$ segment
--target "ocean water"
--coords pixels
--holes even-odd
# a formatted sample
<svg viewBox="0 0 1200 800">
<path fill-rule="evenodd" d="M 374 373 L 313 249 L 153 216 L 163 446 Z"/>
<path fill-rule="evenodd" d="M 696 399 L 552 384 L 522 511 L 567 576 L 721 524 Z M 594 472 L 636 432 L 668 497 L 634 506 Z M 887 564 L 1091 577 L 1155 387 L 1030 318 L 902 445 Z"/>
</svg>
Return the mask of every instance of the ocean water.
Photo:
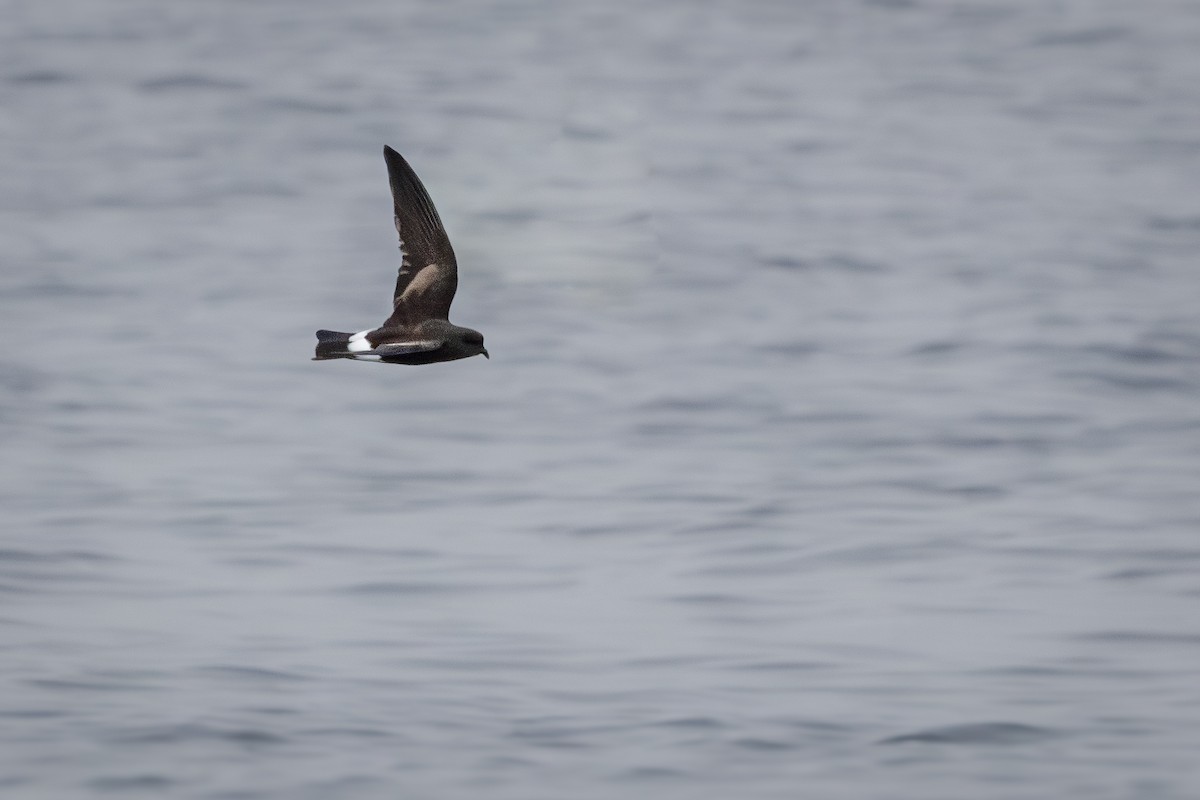
<svg viewBox="0 0 1200 800">
<path fill-rule="evenodd" d="M 3 0 L 0 62 L 0 792 L 14 798 L 150 797 L 175 799 L 574 798 L 1185 799 L 1200 795 L 1200 5 L 1188 2 L 914 0 L 514 2 L 24 2 Z M 461 280 L 452 320 L 484 331 L 492 357 L 417 368 L 310 360 L 316 329 L 362 330 L 384 319 L 398 261 L 381 146 L 404 152 L 430 189 L 459 253 Z"/>
</svg>

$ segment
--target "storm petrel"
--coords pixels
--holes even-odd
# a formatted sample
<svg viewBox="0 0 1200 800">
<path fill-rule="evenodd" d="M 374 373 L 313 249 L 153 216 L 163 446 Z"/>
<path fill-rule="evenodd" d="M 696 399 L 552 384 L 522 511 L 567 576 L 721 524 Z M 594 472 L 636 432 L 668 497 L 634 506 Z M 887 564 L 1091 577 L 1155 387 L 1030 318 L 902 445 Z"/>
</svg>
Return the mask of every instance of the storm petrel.
<svg viewBox="0 0 1200 800">
<path fill-rule="evenodd" d="M 394 223 L 399 236 L 402 259 L 393 296 L 393 313 L 380 327 L 351 334 L 326 330 L 316 331 L 318 341 L 314 360 L 346 358 L 401 364 L 423 364 L 455 360 L 480 354 L 489 357 L 484 345 L 484 337 L 477 331 L 449 323 L 448 314 L 457 286 L 456 260 L 447 234 L 431 199 L 415 172 L 398 152 L 385 145 L 384 151 L 394 203 Z"/>
</svg>

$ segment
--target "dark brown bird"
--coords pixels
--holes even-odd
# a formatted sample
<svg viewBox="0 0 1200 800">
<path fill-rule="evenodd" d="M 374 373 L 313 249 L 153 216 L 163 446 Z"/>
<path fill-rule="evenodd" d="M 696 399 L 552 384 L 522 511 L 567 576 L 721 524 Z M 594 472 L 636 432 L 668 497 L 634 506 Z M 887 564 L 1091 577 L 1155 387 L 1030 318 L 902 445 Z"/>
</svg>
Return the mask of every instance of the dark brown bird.
<svg viewBox="0 0 1200 800">
<path fill-rule="evenodd" d="M 384 151 L 394 203 L 394 222 L 399 237 L 402 261 L 393 295 L 393 313 L 380 327 L 351 334 L 326 330 L 316 331 L 318 342 L 314 360 L 345 358 L 403 364 L 424 364 L 461 359 L 480 354 L 489 357 L 482 333 L 450 323 L 447 316 L 457 288 L 457 265 L 451 244 L 432 200 L 416 174 L 402 156 L 386 145 Z"/>
</svg>

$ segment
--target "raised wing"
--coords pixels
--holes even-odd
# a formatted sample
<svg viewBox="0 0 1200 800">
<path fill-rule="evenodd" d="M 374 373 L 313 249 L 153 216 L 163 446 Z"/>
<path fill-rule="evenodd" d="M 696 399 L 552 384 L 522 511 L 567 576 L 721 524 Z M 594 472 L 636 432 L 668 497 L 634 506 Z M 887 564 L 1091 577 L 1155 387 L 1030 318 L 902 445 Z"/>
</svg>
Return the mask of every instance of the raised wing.
<svg viewBox="0 0 1200 800">
<path fill-rule="evenodd" d="M 457 267 L 452 247 L 435 207 L 419 178 L 402 156 L 386 145 L 384 151 L 394 203 L 394 218 L 403 257 L 394 292 L 392 316 L 384 323 L 385 327 L 413 324 L 431 318 L 446 319 L 457 287 Z"/>
</svg>

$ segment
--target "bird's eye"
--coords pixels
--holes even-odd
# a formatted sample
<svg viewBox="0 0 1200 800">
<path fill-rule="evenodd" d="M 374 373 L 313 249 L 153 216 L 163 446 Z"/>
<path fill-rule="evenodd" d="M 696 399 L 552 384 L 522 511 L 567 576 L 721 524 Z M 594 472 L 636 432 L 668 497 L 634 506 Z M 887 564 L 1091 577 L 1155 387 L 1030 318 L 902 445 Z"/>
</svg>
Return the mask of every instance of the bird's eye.
<svg viewBox="0 0 1200 800">
<path fill-rule="evenodd" d="M 470 344 L 477 345 L 482 345 L 484 340 L 482 335 L 477 333 L 472 332 L 464 335 L 464 341 Z"/>
</svg>

